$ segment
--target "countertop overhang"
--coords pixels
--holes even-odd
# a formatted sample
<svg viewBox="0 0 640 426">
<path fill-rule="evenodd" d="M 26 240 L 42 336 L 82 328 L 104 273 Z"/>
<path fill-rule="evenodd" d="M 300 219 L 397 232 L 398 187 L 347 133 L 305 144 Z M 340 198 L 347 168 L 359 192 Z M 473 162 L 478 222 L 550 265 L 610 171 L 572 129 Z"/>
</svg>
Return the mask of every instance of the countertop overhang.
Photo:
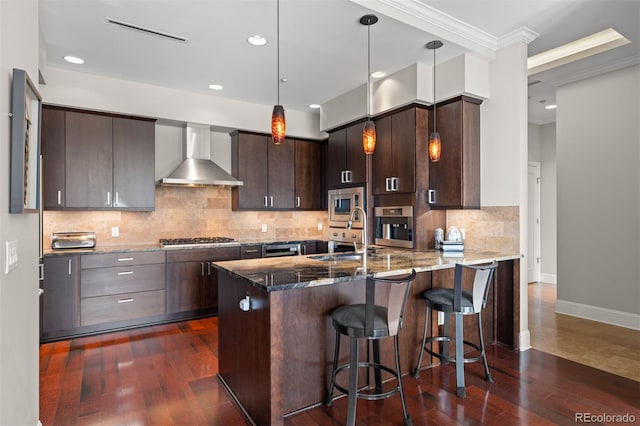
<svg viewBox="0 0 640 426">
<path fill-rule="evenodd" d="M 214 262 L 213 265 L 218 269 L 247 280 L 254 286 L 269 292 L 325 285 L 354 280 L 361 280 L 367 277 L 381 277 L 408 274 L 412 269 L 421 272 L 452 268 L 458 263 L 471 264 L 487 263 L 494 260 L 501 261 L 512 260 L 521 258 L 521 254 L 483 251 L 465 251 L 461 254 L 450 255 L 434 250 L 424 250 L 426 251 L 386 248 L 381 248 L 368 255 L 366 271 L 361 259 L 355 260 L 342 259 L 338 260 L 315 260 L 316 255 L 278 257 Z"/>
</svg>

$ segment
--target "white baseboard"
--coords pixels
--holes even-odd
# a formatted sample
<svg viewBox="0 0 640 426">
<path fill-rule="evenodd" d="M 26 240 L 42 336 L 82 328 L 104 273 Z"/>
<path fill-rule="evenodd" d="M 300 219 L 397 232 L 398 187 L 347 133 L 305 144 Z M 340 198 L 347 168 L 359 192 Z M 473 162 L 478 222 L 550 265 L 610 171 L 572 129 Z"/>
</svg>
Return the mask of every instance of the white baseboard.
<svg viewBox="0 0 640 426">
<path fill-rule="evenodd" d="M 530 332 L 528 329 L 519 333 L 519 351 L 525 351 L 529 349 L 531 349 Z"/>
<path fill-rule="evenodd" d="M 601 322 L 632 329 L 640 330 L 640 315 L 626 312 L 572 302 L 561 300 L 556 300 L 556 313 L 564 314 L 583 318 L 595 321 Z"/>
<path fill-rule="evenodd" d="M 552 284 L 556 284 L 557 286 L 557 275 L 555 274 L 540 273 L 540 278 L 541 282 Z"/>
</svg>

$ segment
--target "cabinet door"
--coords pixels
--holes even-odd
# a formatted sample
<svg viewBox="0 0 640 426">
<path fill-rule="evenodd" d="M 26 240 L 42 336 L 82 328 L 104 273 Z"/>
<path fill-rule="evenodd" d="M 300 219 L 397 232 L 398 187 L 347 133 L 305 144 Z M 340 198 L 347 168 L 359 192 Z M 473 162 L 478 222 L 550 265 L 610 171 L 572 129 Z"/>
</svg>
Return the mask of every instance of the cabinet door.
<svg viewBox="0 0 640 426">
<path fill-rule="evenodd" d="M 44 292 L 42 296 L 42 333 L 43 337 L 49 336 L 53 337 L 60 331 L 80 326 L 79 303 L 80 298 L 79 279 L 79 256 L 54 256 L 44 258 Z"/>
<path fill-rule="evenodd" d="M 155 205 L 155 126 L 153 121 L 140 120 L 124 118 L 113 118 L 113 208 L 144 210 L 153 210 Z"/>
<path fill-rule="evenodd" d="M 295 196 L 294 141 L 288 138 L 282 143 L 277 145 L 270 141 L 267 142 L 268 160 L 268 186 L 269 208 L 280 209 L 293 209 Z"/>
<path fill-rule="evenodd" d="M 366 184 L 366 156 L 363 149 L 362 142 L 362 135 L 365 123 L 361 122 L 350 126 L 346 130 L 346 169 L 350 171 L 351 179 L 349 184 Z"/>
<path fill-rule="evenodd" d="M 111 117 L 94 114 L 66 111 L 65 116 L 66 144 L 66 208 L 90 208 L 103 209 L 112 206 L 112 121 Z"/>
<path fill-rule="evenodd" d="M 443 146 L 440 162 L 429 164 L 429 185 L 431 190 L 435 190 L 435 203 L 431 203 L 432 208 L 480 208 L 480 109 L 478 103 L 460 99 L 437 108 L 437 129 L 440 134 Z"/>
<path fill-rule="evenodd" d="M 325 169 L 326 184 L 328 188 L 334 188 L 342 185 L 341 178 L 342 173 L 346 168 L 346 128 L 329 133 L 327 149 L 327 159 Z"/>
<path fill-rule="evenodd" d="M 215 275 L 215 271 L 212 271 L 210 262 L 206 261 L 191 261 L 187 262 L 167 263 L 167 313 L 186 312 L 213 307 L 217 298 L 217 289 L 211 286 L 211 274 Z"/>
<path fill-rule="evenodd" d="M 322 189 L 321 181 L 322 177 L 321 168 L 321 145 L 318 143 L 295 140 L 295 184 L 296 192 L 295 207 L 302 209 L 322 209 Z"/>
<path fill-rule="evenodd" d="M 386 116 L 375 121 L 376 129 L 376 134 L 377 138 L 375 151 L 372 157 L 372 190 L 375 195 L 382 195 L 387 193 L 388 183 L 388 179 L 393 176 L 392 167 L 392 157 L 393 153 L 392 138 L 392 116 Z"/>
<path fill-rule="evenodd" d="M 43 159 L 42 175 L 43 187 L 43 209 L 54 209 L 64 207 L 65 203 L 65 114 L 63 110 L 42 107 L 42 114 L 41 141 L 41 151 Z"/>
<path fill-rule="evenodd" d="M 392 171 L 391 176 L 395 178 L 395 192 L 402 193 L 411 193 L 415 192 L 416 136 L 416 112 L 415 107 L 395 113 L 391 117 L 391 129 L 392 151 L 390 156 L 392 161 Z"/>
<path fill-rule="evenodd" d="M 268 138 L 263 135 L 236 133 L 232 139 L 232 157 L 233 175 L 240 180 L 244 182 L 243 186 L 233 188 L 232 199 L 233 209 L 247 209 L 258 210 L 266 208 L 265 199 L 268 195 L 267 155 Z"/>
</svg>

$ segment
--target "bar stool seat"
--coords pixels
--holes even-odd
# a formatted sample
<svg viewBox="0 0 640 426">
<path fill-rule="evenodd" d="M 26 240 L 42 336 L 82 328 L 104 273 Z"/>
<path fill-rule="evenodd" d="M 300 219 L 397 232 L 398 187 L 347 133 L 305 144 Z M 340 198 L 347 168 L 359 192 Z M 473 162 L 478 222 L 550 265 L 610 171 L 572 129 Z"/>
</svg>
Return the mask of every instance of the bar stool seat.
<svg viewBox="0 0 640 426">
<path fill-rule="evenodd" d="M 425 311 L 423 337 L 417 364 L 412 373 L 413 377 L 418 378 L 422 359 L 424 352 L 436 357 L 444 363 L 456 362 L 456 395 L 464 398 L 466 394 L 464 375 L 464 363 L 483 361 L 485 370 L 485 379 L 489 382 L 493 381 L 489 370 L 485 352 L 482 328 L 481 314 L 486 304 L 489 291 L 497 261 L 493 261 L 489 264 L 481 265 L 473 265 L 455 264 L 454 288 L 434 288 L 424 291 L 421 296 L 425 303 Z M 463 317 L 468 315 L 477 315 L 479 339 L 480 345 L 464 340 L 463 325 Z M 444 331 L 443 335 L 428 337 L 428 333 L 431 329 L 430 324 L 431 310 L 445 313 Z M 463 274 L 465 270 L 474 272 L 473 287 L 470 292 L 463 289 Z M 479 352 L 479 356 L 471 357 L 465 357 L 464 349 L 465 345 Z M 450 335 L 450 319 L 451 315 L 455 316 L 455 335 Z M 449 356 L 449 342 L 455 342 L 455 356 Z M 433 346 L 433 342 L 444 342 L 442 349 L 438 352 Z"/>
<path fill-rule="evenodd" d="M 377 400 L 389 397 L 396 393 L 400 393 L 405 425 L 412 425 L 411 419 L 407 411 L 403 392 L 398 347 L 398 332 L 401 328 L 406 304 L 411 284 L 417 275 L 413 269 L 410 275 L 398 278 L 368 278 L 366 282 L 366 303 L 340 306 L 331 313 L 333 327 L 336 331 L 335 350 L 332 372 L 325 405 L 331 406 L 334 398 L 333 394 L 334 388 L 348 395 L 347 425 L 351 426 L 355 425 L 356 409 L 356 402 L 358 398 L 368 400 Z M 381 338 L 394 337 L 395 368 L 380 364 L 379 343 Z M 375 392 L 358 392 L 358 368 L 374 369 L 375 381 Z M 360 362 L 358 356 L 360 339 L 365 339 L 373 343 L 373 362 Z M 338 367 L 341 335 L 348 336 L 350 340 L 350 359 L 348 363 Z M 376 288 L 382 284 L 388 284 L 388 303 L 384 306 L 375 304 L 375 296 Z M 381 371 L 385 371 L 393 375 L 397 382 L 397 386 L 387 391 L 383 390 L 381 380 Z M 342 370 L 349 370 L 349 382 L 348 389 L 336 382 L 336 377 Z"/>
</svg>

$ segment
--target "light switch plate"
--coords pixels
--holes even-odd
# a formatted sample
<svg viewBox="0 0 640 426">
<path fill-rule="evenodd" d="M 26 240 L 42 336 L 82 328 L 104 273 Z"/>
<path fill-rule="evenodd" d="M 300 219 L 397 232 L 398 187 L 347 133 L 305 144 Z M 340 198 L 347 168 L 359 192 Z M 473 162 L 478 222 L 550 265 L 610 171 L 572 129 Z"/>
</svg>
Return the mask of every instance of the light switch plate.
<svg viewBox="0 0 640 426">
<path fill-rule="evenodd" d="M 119 227 L 112 227 L 111 230 L 111 236 L 114 237 L 119 237 Z"/>
<path fill-rule="evenodd" d="M 16 268 L 18 263 L 18 240 L 13 240 L 11 241 L 6 241 L 5 246 L 5 274 L 8 274 L 12 270 Z"/>
<path fill-rule="evenodd" d="M 317 226 L 318 230 L 322 230 L 323 228 L 323 224 L 322 222 L 318 222 Z"/>
<path fill-rule="evenodd" d="M 261 231 L 264 233 L 268 232 L 267 231 L 267 224 L 262 224 Z"/>
</svg>

